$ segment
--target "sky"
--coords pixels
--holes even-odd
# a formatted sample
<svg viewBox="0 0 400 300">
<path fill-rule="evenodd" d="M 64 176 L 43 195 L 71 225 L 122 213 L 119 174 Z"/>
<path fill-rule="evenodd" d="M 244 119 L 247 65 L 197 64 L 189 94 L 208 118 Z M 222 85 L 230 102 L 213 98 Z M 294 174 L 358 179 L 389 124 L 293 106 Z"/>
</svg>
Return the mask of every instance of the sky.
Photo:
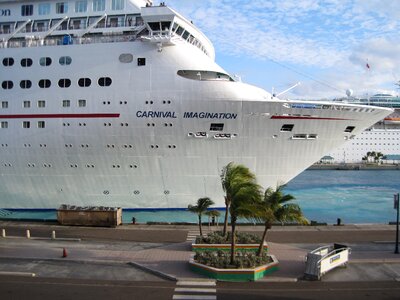
<svg viewBox="0 0 400 300">
<path fill-rule="evenodd" d="M 298 86 L 282 98 L 307 99 L 329 99 L 346 96 L 346 90 L 351 89 L 354 95 L 360 97 L 381 93 L 399 94 L 396 84 L 400 79 L 400 0 L 236 0 L 166 0 L 166 4 L 193 22 L 212 42 L 216 51 L 216 62 L 230 74 L 240 76 L 242 81 L 278 93 L 300 82 Z"/>
</svg>

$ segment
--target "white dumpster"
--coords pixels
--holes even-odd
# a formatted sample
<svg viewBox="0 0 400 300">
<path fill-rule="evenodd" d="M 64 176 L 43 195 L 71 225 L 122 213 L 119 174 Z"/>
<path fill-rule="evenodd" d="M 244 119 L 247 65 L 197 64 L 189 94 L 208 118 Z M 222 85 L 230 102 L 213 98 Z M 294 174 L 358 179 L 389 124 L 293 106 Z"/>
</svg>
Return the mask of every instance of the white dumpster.
<svg viewBox="0 0 400 300">
<path fill-rule="evenodd" d="M 348 246 L 337 244 L 332 245 L 334 246 L 323 246 L 314 250 L 307 254 L 306 259 L 306 269 L 304 274 L 306 279 L 314 279 L 320 280 L 321 276 L 327 272 L 339 266 L 346 266 L 348 262 L 351 250 Z"/>
</svg>

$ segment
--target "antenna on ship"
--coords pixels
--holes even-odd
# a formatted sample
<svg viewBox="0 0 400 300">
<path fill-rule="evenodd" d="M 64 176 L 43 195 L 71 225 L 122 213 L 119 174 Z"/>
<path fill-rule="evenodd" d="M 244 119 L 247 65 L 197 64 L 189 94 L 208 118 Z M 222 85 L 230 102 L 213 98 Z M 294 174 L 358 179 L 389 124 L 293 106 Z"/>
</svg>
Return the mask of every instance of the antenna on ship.
<svg viewBox="0 0 400 300">
<path fill-rule="evenodd" d="M 287 89 L 282 92 L 279 93 L 275 95 L 273 93 L 273 97 L 278 97 L 286 93 L 295 88 L 301 84 L 299 81 L 298 83 L 297 83 L 291 87 Z"/>
</svg>

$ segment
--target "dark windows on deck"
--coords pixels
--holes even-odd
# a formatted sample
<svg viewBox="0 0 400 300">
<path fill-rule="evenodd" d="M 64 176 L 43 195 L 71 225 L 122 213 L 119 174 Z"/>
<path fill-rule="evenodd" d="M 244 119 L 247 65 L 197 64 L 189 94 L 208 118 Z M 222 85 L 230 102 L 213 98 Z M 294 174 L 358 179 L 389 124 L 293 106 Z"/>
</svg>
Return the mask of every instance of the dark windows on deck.
<svg viewBox="0 0 400 300">
<path fill-rule="evenodd" d="M 294 126 L 294 124 L 285 124 L 281 127 L 280 131 L 283 132 L 291 132 L 293 130 Z"/>
<path fill-rule="evenodd" d="M 223 131 L 224 125 L 223 123 L 212 123 L 210 126 L 210 131 Z"/>
<path fill-rule="evenodd" d="M 146 64 L 146 58 L 138 58 L 137 61 L 137 65 L 140 66 L 145 66 Z"/>
<path fill-rule="evenodd" d="M 24 16 L 29 16 L 33 15 L 33 5 L 31 4 L 27 5 L 22 5 L 21 8 L 21 15 Z"/>
<path fill-rule="evenodd" d="M 353 131 L 355 128 L 355 126 L 347 126 L 345 130 L 344 131 L 344 132 L 349 133 L 353 132 Z"/>
</svg>

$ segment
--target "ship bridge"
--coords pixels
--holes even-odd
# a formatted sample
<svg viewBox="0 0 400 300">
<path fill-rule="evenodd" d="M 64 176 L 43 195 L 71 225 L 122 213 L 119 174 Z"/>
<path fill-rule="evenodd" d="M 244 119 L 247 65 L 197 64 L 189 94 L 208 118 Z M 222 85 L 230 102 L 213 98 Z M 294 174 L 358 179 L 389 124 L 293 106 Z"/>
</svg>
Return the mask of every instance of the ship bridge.
<svg viewBox="0 0 400 300">
<path fill-rule="evenodd" d="M 141 9 L 141 16 L 149 32 L 148 36 L 142 36 L 142 39 L 157 44 L 161 52 L 163 46 L 173 45 L 182 42 L 186 42 L 195 46 L 201 50 L 213 60 L 215 59 L 215 50 L 210 40 L 198 29 L 194 25 L 194 24 L 173 10 L 162 3 L 160 6 L 146 6 Z"/>
</svg>

